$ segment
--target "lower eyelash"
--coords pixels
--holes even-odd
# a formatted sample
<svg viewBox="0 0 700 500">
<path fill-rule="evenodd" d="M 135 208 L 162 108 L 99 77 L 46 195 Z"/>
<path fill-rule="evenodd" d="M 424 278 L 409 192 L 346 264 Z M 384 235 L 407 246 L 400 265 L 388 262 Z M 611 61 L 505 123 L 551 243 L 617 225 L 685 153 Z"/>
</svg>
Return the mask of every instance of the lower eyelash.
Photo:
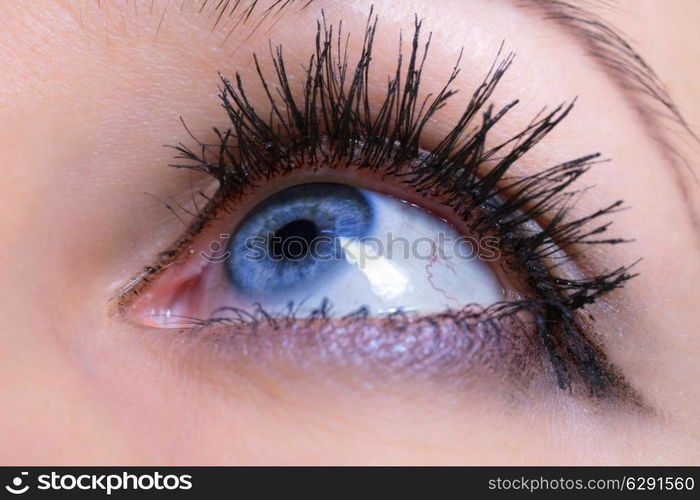
<svg viewBox="0 0 700 500">
<path fill-rule="evenodd" d="M 194 322 L 196 326 L 182 330 L 177 342 L 195 341 L 217 346 L 224 353 L 232 351 L 259 362 L 278 358 L 288 362 L 291 357 L 303 365 L 326 364 L 335 370 L 344 366 L 370 371 L 373 375 L 390 381 L 398 374 L 402 379 L 425 380 L 435 379 L 443 388 L 446 381 L 469 385 L 476 376 L 484 376 L 494 385 L 503 379 L 519 390 L 556 376 L 556 368 L 543 357 L 539 337 L 546 325 L 542 313 L 544 304 L 536 300 L 497 303 L 486 308 L 473 304 L 457 310 L 422 316 L 401 311 L 382 317 L 371 317 L 364 308 L 340 318 L 327 316 L 333 305 L 325 299 L 312 314 L 301 317 L 296 316 L 293 303 L 286 313 L 271 313 L 260 307 L 250 310 L 227 307 L 214 312 L 212 317 Z M 642 398 L 629 386 L 620 372 L 606 361 L 603 352 L 595 352 L 596 361 L 585 367 L 588 371 L 572 373 L 568 388 L 572 393 L 622 402 L 637 408 L 645 408 Z M 573 354 L 580 358 L 592 354 L 584 349 Z M 599 389 L 595 392 L 589 392 L 594 383 Z"/>
<path fill-rule="evenodd" d="M 492 345 L 516 341 L 503 333 L 510 329 L 512 336 L 519 336 L 526 330 L 513 327 L 527 315 L 528 342 L 546 358 L 559 387 L 570 391 L 582 386 L 584 392 L 600 397 L 633 393 L 575 314 L 634 276 L 627 266 L 589 278 L 572 279 L 555 273 L 569 258 L 565 252 L 591 245 L 622 243 L 620 239 L 599 237 L 610 225 L 595 222 L 619 209 L 620 201 L 586 216 L 571 220 L 569 213 L 576 192 L 569 187 L 598 161 L 599 154 L 585 156 L 522 178 L 508 178 L 508 169 L 567 117 L 574 104 L 562 105 L 540 117 L 509 140 L 490 148 L 485 145 L 489 130 L 517 104 L 516 100 L 497 111 L 486 102 L 513 60 L 512 53 L 501 60 L 501 52 L 454 128 L 427 154 L 420 149 L 421 139 L 429 121 L 455 92 L 451 87 L 459 72 L 459 59 L 441 92 L 419 101 L 418 92 L 430 39 L 420 48 L 421 23 L 416 17 L 412 48 L 405 73 L 400 52 L 394 78 L 389 81 L 383 102 L 378 106 L 370 101 L 367 86 L 377 18 L 370 12 L 360 59 L 352 72 L 348 69 L 347 50 L 341 38 L 342 23 L 336 36 L 324 17 L 317 27 L 316 49 L 307 69 L 302 100 L 295 98 L 285 67 L 281 46 L 272 55 L 276 80 L 272 86 L 262 72 L 257 56 L 255 62 L 261 85 L 272 109 L 268 117 L 260 116 L 248 100 L 241 77 L 236 73 L 235 84 L 222 77 L 221 100 L 232 125 L 227 131 L 214 130 L 218 140 L 213 144 L 198 142 L 198 152 L 183 145 L 176 146 L 180 163 L 171 166 L 204 172 L 219 180 L 219 191 L 176 247 L 161 254 L 157 265 L 145 271 L 147 279 L 171 262 L 220 207 L 230 206 L 261 183 L 298 171 L 301 165 L 332 165 L 338 169 L 351 167 L 397 178 L 419 195 L 437 198 L 468 225 L 475 235 L 496 234 L 501 241 L 501 252 L 510 267 L 524 276 L 533 296 L 521 301 L 497 304 L 484 310 L 471 305 L 462 310 L 407 320 L 411 328 L 421 328 L 432 322 L 451 322 L 464 332 L 490 332 Z M 230 317 L 201 320 L 200 327 L 221 325 L 253 332 L 262 327 L 276 331 L 279 324 L 298 324 L 292 309 L 286 317 L 273 317 L 264 311 L 227 310 Z M 339 320 L 365 323 L 393 321 L 397 318 L 372 319 L 360 316 Z M 339 322 L 326 317 L 323 304 L 318 315 L 307 321 Z M 533 229 L 532 220 L 548 221 Z M 139 289 L 131 287 L 126 291 L 136 295 Z"/>
<path fill-rule="evenodd" d="M 364 308 L 340 318 L 326 316 L 332 305 L 326 300 L 310 315 L 298 319 L 291 304 L 288 313 L 272 315 L 260 307 L 252 311 L 233 308 L 221 308 L 221 315 L 202 320 L 192 329 L 187 330 L 187 336 L 193 338 L 218 339 L 225 349 L 234 349 L 256 359 L 266 356 L 275 357 L 280 350 L 284 358 L 297 357 L 307 364 L 313 360 L 330 361 L 333 367 L 348 365 L 372 370 L 375 374 L 385 369 L 387 375 L 410 372 L 422 377 L 436 376 L 445 381 L 452 374 L 471 374 L 480 371 L 492 376 L 505 377 L 524 382 L 524 369 L 534 376 L 536 371 L 533 360 L 537 359 L 532 338 L 524 339 L 533 331 L 528 326 L 529 319 L 520 306 L 512 303 L 497 304 L 486 309 L 476 305 L 470 305 L 460 310 L 421 316 L 400 311 L 383 317 L 370 317 Z"/>
</svg>

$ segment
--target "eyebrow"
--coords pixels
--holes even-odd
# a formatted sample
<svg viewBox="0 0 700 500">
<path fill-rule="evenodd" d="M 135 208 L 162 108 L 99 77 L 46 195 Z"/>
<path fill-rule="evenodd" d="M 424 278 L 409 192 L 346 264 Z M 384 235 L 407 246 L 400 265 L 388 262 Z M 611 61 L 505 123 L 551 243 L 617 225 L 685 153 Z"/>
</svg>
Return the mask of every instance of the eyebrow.
<svg viewBox="0 0 700 500">
<path fill-rule="evenodd" d="M 696 232 L 700 236 L 700 212 L 693 205 L 690 192 L 693 186 L 698 187 L 698 178 L 690 163 L 674 146 L 670 138 L 673 132 L 684 133 L 697 143 L 700 139 L 693 131 L 656 73 L 620 31 L 600 16 L 592 12 L 585 4 L 599 3 L 609 7 L 611 2 L 607 0 L 588 0 L 584 3 L 575 5 L 565 0 L 507 0 L 518 8 L 535 13 L 556 24 L 576 42 L 584 48 L 587 54 L 605 73 L 619 90 L 621 95 L 638 115 L 642 126 L 671 168 L 671 172 L 688 209 L 687 213 Z M 200 13 L 208 9 L 213 21 L 212 30 L 217 29 L 226 18 L 233 19 L 233 27 L 227 25 L 226 40 L 232 35 L 238 24 L 254 21 L 253 33 L 269 18 L 280 19 L 284 14 L 304 11 L 315 0 L 274 0 L 267 2 L 256 0 L 201 0 Z M 689 174 L 692 182 L 687 182 Z"/>
</svg>

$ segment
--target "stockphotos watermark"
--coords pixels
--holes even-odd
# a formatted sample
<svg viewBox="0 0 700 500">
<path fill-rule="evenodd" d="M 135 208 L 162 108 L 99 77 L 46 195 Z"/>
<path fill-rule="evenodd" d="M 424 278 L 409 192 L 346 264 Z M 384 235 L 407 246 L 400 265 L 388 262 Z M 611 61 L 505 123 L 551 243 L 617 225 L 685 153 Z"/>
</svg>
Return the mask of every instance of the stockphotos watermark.
<svg viewBox="0 0 700 500">
<path fill-rule="evenodd" d="M 308 239 L 300 235 L 282 236 L 270 231 L 265 235 L 257 235 L 244 240 L 243 259 L 251 261 L 299 261 L 308 259 L 326 261 L 346 259 L 363 267 L 369 261 L 384 259 L 413 259 L 431 261 L 437 260 L 448 261 L 452 260 L 469 261 L 477 260 L 496 261 L 501 257 L 498 238 L 494 236 L 487 236 L 479 238 L 464 236 L 456 237 L 440 232 L 434 237 L 427 236 L 410 239 L 401 236 L 397 237 L 391 232 L 387 233 L 384 238 L 374 236 L 358 238 L 354 237 L 350 238 L 320 234 Z M 225 242 L 232 237 L 228 234 L 219 234 L 219 240 L 212 241 L 207 250 L 200 251 L 199 256 L 208 262 L 217 263 L 225 262 L 234 254 Z"/>
<path fill-rule="evenodd" d="M 100 492 L 111 495 L 113 491 L 124 490 L 140 491 L 151 490 L 171 491 L 176 490 L 190 490 L 192 486 L 192 476 L 188 474 L 162 474 L 158 472 L 138 474 L 123 472 L 119 474 L 68 474 L 58 473 L 54 471 L 49 474 L 41 474 L 36 477 L 36 484 L 30 485 L 29 472 L 21 472 L 19 476 L 14 477 L 5 488 L 9 493 L 20 495 L 32 490 L 65 491 L 76 490 Z"/>
</svg>

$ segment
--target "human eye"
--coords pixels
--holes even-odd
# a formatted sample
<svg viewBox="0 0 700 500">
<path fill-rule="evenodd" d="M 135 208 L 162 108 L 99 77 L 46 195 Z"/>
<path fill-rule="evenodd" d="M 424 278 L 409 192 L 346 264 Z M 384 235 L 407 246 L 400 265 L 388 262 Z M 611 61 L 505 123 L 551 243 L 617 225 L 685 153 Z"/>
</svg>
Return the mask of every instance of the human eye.
<svg viewBox="0 0 700 500">
<path fill-rule="evenodd" d="M 439 93 L 425 95 L 421 86 L 425 61 L 429 61 L 429 40 L 416 20 L 411 51 L 397 56 L 396 68 L 380 90 L 371 85 L 377 17 L 370 15 L 357 61 L 351 62 L 341 26 L 319 21 L 315 44 L 300 80 L 289 75 L 283 46 L 272 50 L 268 60 L 255 56 L 258 81 L 221 77 L 220 98 L 229 122 L 228 129 L 215 129 L 209 139 L 192 136 L 193 145 L 179 144 L 174 166 L 206 174 L 214 181 L 210 192 L 199 194 L 199 211 L 183 235 L 123 289 L 117 299 L 118 310 L 129 320 L 150 328 L 172 329 L 234 345 L 239 350 L 273 349 L 277 354 L 305 352 L 305 364 L 314 359 L 361 359 L 362 365 L 438 367 L 443 370 L 479 370 L 505 377 L 548 379 L 560 388 L 598 396 L 628 396 L 634 392 L 605 355 L 591 331 L 586 308 L 633 277 L 628 266 L 594 269 L 577 265 L 590 247 L 623 242 L 608 234 L 609 218 L 622 206 L 620 200 L 608 203 L 591 213 L 579 214 L 571 210 L 579 192 L 571 185 L 602 159 L 598 153 L 584 154 L 522 176 L 513 173 L 533 147 L 554 131 L 573 109 L 574 103 L 555 104 L 505 139 L 492 135 L 518 105 L 516 98 L 497 107 L 492 96 L 514 59 L 500 50 L 453 126 L 436 137 L 432 131 L 443 107 L 457 95 L 453 84 L 461 68 L 459 60 Z"/>
<path fill-rule="evenodd" d="M 178 327 L 198 319 L 215 316 L 221 322 L 233 313 L 260 309 L 274 315 L 292 311 L 299 318 L 322 310 L 327 317 L 362 313 L 375 315 L 399 312 L 433 313 L 474 303 L 489 305 L 503 300 L 503 288 L 485 263 L 478 261 L 479 253 L 495 252 L 488 248 L 489 239 L 480 242 L 462 237 L 446 222 L 403 200 L 346 184 L 326 182 L 295 184 L 274 193 L 242 216 L 231 233 L 222 233 L 197 255 L 205 264 L 195 261 L 189 273 L 183 267 L 172 273 L 171 295 L 165 296 L 166 287 L 162 286 L 131 313 L 143 320 L 164 327 Z M 184 280 L 191 284 L 186 288 L 177 285 Z"/>
</svg>

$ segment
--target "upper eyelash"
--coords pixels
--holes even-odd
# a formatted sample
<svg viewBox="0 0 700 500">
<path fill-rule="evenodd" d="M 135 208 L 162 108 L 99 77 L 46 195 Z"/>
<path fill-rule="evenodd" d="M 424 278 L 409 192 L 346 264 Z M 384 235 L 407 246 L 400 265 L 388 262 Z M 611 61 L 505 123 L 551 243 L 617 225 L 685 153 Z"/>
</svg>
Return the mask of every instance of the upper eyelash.
<svg viewBox="0 0 700 500">
<path fill-rule="evenodd" d="M 398 176 L 419 194 L 439 196 L 459 217 L 470 221 L 470 228 L 478 234 L 496 229 L 503 245 L 502 252 L 513 267 L 524 271 L 535 297 L 508 305 L 507 310 L 531 312 L 538 319 L 535 332 L 549 358 L 559 386 L 570 389 L 574 381 L 581 380 L 591 394 L 602 395 L 629 389 L 624 379 L 608 361 L 602 349 L 584 331 L 574 313 L 632 278 L 628 265 L 587 279 L 572 280 L 552 273 L 556 267 L 543 262 L 567 257 L 552 252 L 590 244 L 615 244 L 623 241 L 615 238 L 599 239 L 610 225 L 590 223 L 619 209 L 621 202 L 614 203 L 587 216 L 571 220 L 568 216 L 575 191 L 568 188 L 599 159 L 598 153 L 584 156 L 523 178 L 507 178 L 508 169 L 569 114 L 574 102 L 536 117 L 530 125 L 507 141 L 487 149 L 487 133 L 518 101 L 513 101 L 494 113 L 493 105 L 485 105 L 513 59 L 512 53 L 501 59 L 501 53 L 452 130 L 427 154 L 419 146 L 427 121 L 456 93 L 451 87 L 459 72 L 460 55 L 447 82 L 437 95 L 419 100 L 419 86 L 431 38 L 420 47 L 421 21 L 416 17 L 407 69 L 403 71 L 403 54 L 399 52 L 396 71 L 379 106 L 370 103 L 367 87 L 371 57 L 378 19 L 370 11 L 360 58 L 352 73 L 348 71 L 347 42 L 343 45 L 341 22 L 336 35 L 323 17 L 317 24 L 315 52 L 309 60 L 302 100 L 296 99 L 288 78 L 281 45 L 271 52 L 276 80 L 273 87 L 264 75 L 256 55 L 255 68 L 271 108 L 269 117 L 259 116 L 247 97 L 240 74 L 236 74 L 235 84 L 222 76 L 221 100 L 232 125 L 227 131 L 214 130 L 218 142 L 211 144 L 198 141 L 198 152 L 182 144 L 176 146 L 179 159 L 187 162 L 171 165 L 204 172 L 219 180 L 219 190 L 174 247 L 161 254 L 158 263 L 145 271 L 146 278 L 176 257 L 194 235 L 199 232 L 220 206 L 240 198 L 258 182 L 295 171 L 301 163 L 329 162 Z M 537 232 L 528 225 L 529 220 L 549 219 Z M 486 162 L 492 165 L 483 172 Z"/>
</svg>

